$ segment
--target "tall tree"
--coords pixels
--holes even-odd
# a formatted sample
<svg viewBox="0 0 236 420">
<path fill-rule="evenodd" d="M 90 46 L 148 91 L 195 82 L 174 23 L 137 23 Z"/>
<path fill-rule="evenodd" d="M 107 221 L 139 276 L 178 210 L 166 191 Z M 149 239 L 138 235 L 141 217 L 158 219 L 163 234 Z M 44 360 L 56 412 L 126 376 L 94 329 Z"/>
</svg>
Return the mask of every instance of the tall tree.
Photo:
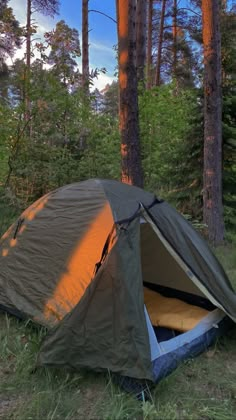
<svg viewBox="0 0 236 420">
<path fill-rule="evenodd" d="M 118 45 L 119 81 L 119 115 L 121 142 L 121 158 L 122 174 L 121 176 L 122 182 L 142 187 L 143 183 L 140 148 L 138 117 L 138 93 L 137 89 L 136 52 L 136 44 L 135 40 L 136 36 L 135 20 L 136 14 L 136 0 L 117 0 Z"/>
<path fill-rule="evenodd" d="M 14 56 L 15 49 L 20 47 L 21 43 L 21 38 L 22 32 L 18 22 L 14 16 L 12 8 L 8 6 L 9 0 L 0 0 L 0 70 L 6 58 Z"/>
<path fill-rule="evenodd" d="M 156 68 L 155 81 L 155 85 L 158 86 L 160 85 L 160 76 L 161 68 L 162 48 L 163 43 L 164 27 L 165 16 L 166 4 L 166 0 L 162 0 L 161 18 L 160 23 L 159 35 L 158 42 L 158 50 Z"/>
<path fill-rule="evenodd" d="M 173 64 L 172 69 L 173 67 L 172 75 L 173 73 L 174 78 L 176 78 L 177 72 L 177 29 L 178 31 L 177 22 L 177 0 L 173 0 L 173 18 L 172 16 L 173 22 L 172 32 L 173 34 Z"/>
<path fill-rule="evenodd" d="M 87 93 L 89 92 L 89 50 L 88 35 L 89 31 L 88 18 L 88 6 L 89 0 L 83 0 L 82 3 L 82 70 L 83 86 L 86 94 Z"/>
<path fill-rule="evenodd" d="M 209 240 L 217 245 L 223 241 L 224 237 L 223 205 L 222 202 L 222 105 L 221 82 L 221 50 L 220 27 L 220 0 L 202 0 L 203 45 L 204 53 L 204 164 L 203 187 L 203 213 L 204 221 L 207 226 Z"/>
<path fill-rule="evenodd" d="M 68 26 L 63 19 L 56 24 L 56 28 L 52 31 L 45 33 L 45 37 L 47 44 L 51 49 L 48 58 L 48 63 L 52 65 L 52 69 L 54 73 L 59 79 L 65 87 L 74 81 L 74 71 L 77 65 L 76 58 L 81 56 L 81 52 L 80 47 L 79 34 L 77 30 Z"/>
<path fill-rule="evenodd" d="M 7 61 L 10 57 L 12 60 L 17 47 L 20 48 L 21 42 L 22 31 L 19 25 L 19 23 L 14 16 L 12 8 L 8 6 L 9 0 L 0 0 L 0 97 L 5 101 L 9 99 L 8 92 L 9 94 L 9 66 L 7 65 Z"/>
<path fill-rule="evenodd" d="M 150 89 L 151 87 L 151 82 L 152 62 L 152 41 L 153 13 L 153 0 L 148 0 L 148 21 L 147 40 L 147 60 L 146 81 L 147 79 L 146 85 L 147 89 Z"/>
<path fill-rule="evenodd" d="M 138 82 L 140 82 L 144 83 L 144 73 L 146 57 L 146 13 L 147 7 L 146 0 L 137 0 L 137 13 L 136 11 L 137 17 L 137 74 Z"/>
<path fill-rule="evenodd" d="M 25 79 L 26 83 L 25 100 L 25 119 L 28 120 L 30 119 L 30 92 L 29 94 L 30 86 L 30 82 L 31 60 L 31 53 L 32 55 L 31 46 L 32 35 L 35 31 L 32 25 L 32 13 L 37 12 L 52 16 L 58 12 L 59 0 L 27 0 L 27 12 L 26 35 L 26 70 Z"/>
</svg>

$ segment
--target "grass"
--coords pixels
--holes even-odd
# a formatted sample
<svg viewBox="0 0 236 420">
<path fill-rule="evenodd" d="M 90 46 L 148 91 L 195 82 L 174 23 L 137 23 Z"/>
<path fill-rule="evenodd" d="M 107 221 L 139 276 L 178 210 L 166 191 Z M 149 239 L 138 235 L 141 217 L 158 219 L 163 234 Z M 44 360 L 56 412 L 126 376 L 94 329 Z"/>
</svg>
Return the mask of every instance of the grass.
<svg viewBox="0 0 236 420">
<path fill-rule="evenodd" d="M 210 350 L 194 360 L 190 360 L 184 363 L 171 375 L 160 383 L 152 390 L 150 402 L 141 403 L 123 392 L 112 383 L 109 375 L 84 372 L 69 373 L 63 370 L 43 369 L 34 370 L 35 364 L 41 341 L 46 332 L 41 328 L 36 328 L 31 322 L 23 322 L 3 313 L 0 316 L 0 419 L 22 420 L 33 419 L 57 420 L 98 419 L 128 419 L 199 420 L 230 420 L 236 417 L 236 328 L 227 335 L 219 340 Z M 231 244 L 220 248 L 215 251 L 236 288 L 236 248 Z M 6 207 L 0 200 L 0 234 L 4 231 L 20 211 L 12 207 Z"/>
</svg>

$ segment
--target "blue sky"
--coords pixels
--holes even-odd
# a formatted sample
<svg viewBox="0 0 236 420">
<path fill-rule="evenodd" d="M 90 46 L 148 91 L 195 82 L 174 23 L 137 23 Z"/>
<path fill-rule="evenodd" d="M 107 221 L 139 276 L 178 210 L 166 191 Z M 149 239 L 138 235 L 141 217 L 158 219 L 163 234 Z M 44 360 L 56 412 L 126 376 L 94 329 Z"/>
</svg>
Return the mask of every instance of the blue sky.
<svg viewBox="0 0 236 420">
<path fill-rule="evenodd" d="M 105 67 L 107 71 L 106 75 L 100 75 L 98 79 L 95 82 L 95 86 L 102 89 L 106 84 L 111 82 L 114 78 L 115 67 L 116 65 L 115 54 L 113 47 L 117 42 L 116 24 L 106 17 L 92 11 L 89 15 L 89 26 L 90 30 L 89 34 L 90 50 L 90 68 L 98 68 Z M 38 32 L 41 37 L 45 31 L 51 30 L 55 26 L 57 21 L 64 19 L 69 26 L 76 28 L 79 32 L 81 41 L 82 17 L 82 0 L 60 0 L 60 14 L 54 17 L 54 19 L 40 14 L 35 15 L 38 27 Z M 115 0 L 89 0 L 89 8 L 103 12 L 115 19 L 116 17 Z M 25 24 L 26 20 L 26 0 L 10 0 L 9 5 L 12 7 L 17 19 L 19 20 L 21 24 Z M 17 57 L 22 57 L 24 50 L 17 52 Z M 81 63 L 80 59 L 79 66 Z"/>
<path fill-rule="evenodd" d="M 107 71 L 106 75 L 101 74 L 98 79 L 94 83 L 95 87 L 102 89 L 106 84 L 111 82 L 114 78 L 114 74 L 116 63 L 113 47 L 117 42 L 116 24 L 104 16 L 97 13 L 89 13 L 89 21 L 90 31 L 89 35 L 90 47 L 90 68 L 98 68 L 105 67 Z M 53 19 L 39 14 L 35 16 L 37 22 L 39 35 L 42 37 L 44 32 L 51 30 L 55 27 L 57 21 L 64 19 L 69 26 L 76 28 L 79 32 L 81 40 L 82 12 L 82 0 L 60 0 L 60 14 Z M 116 18 L 115 0 L 89 0 L 89 9 L 94 9 Z M 9 5 L 12 7 L 17 18 L 21 24 L 25 24 L 26 20 L 26 4 L 27 0 L 10 0 Z M 179 0 L 179 6 L 185 7 L 189 4 L 189 0 Z M 22 50 L 17 52 L 17 57 L 21 58 L 24 55 L 25 45 Z M 228 0 L 229 8 L 233 4 L 236 0 Z M 81 58 L 78 65 L 81 69 Z"/>
<path fill-rule="evenodd" d="M 116 26 L 114 22 L 98 13 L 90 12 L 89 17 L 90 57 L 91 67 L 106 67 L 109 75 L 113 77 L 115 64 L 115 55 L 113 47 L 117 42 Z M 60 15 L 69 25 L 78 29 L 81 34 L 82 20 L 82 0 L 61 0 Z M 116 17 L 115 4 L 115 0 L 89 0 L 89 8 L 103 12 L 115 19 Z"/>
</svg>

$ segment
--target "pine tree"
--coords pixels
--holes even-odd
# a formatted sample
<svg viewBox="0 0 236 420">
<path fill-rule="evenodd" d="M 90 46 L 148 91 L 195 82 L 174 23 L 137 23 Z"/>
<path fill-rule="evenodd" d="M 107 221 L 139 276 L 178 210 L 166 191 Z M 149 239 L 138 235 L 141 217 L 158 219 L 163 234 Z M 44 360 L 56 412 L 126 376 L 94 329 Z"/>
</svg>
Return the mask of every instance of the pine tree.
<svg viewBox="0 0 236 420">
<path fill-rule="evenodd" d="M 140 82 L 144 85 L 144 74 L 146 59 L 146 17 L 147 7 L 146 0 L 137 0 L 137 13 L 136 11 L 137 19 L 137 23 L 136 27 L 137 35 L 136 37 L 137 41 L 137 74 L 138 82 Z"/>
<path fill-rule="evenodd" d="M 151 88 L 152 82 L 152 49 L 153 45 L 152 41 L 153 33 L 153 0 L 148 0 L 148 10 L 147 39 L 147 61 L 146 80 L 146 88 L 149 89 Z"/>
<path fill-rule="evenodd" d="M 222 109 L 221 76 L 221 52 L 220 29 L 220 2 L 215 0 L 202 0 L 203 37 L 204 57 L 204 164 L 203 187 L 203 213 L 204 221 L 207 226 L 209 240 L 216 245 L 220 244 L 224 238 L 224 226 L 222 196 Z"/>
<path fill-rule="evenodd" d="M 136 10 L 136 0 L 117 0 L 118 43 L 119 82 L 119 113 L 121 144 L 121 148 L 122 182 L 131 184 L 142 187 L 143 183 L 140 149 L 138 117 L 138 98 L 137 81 L 136 62 L 135 58 L 136 54 L 136 44 L 135 40 L 136 34 L 135 26 Z"/>
<path fill-rule="evenodd" d="M 88 36 L 89 32 L 88 17 L 88 6 L 89 0 L 83 0 L 82 3 L 82 77 L 85 94 L 89 94 L 89 47 Z"/>
<path fill-rule="evenodd" d="M 68 26 L 64 20 L 58 21 L 54 30 L 46 33 L 45 37 L 47 44 L 51 49 L 47 60 L 52 67 L 54 73 L 65 86 L 73 82 L 74 78 L 74 73 L 77 65 L 76 58 L 80 57 L 81 53 L 80 46 L 79 34 L 77 30 Z"/>
<path fill-rule="evenodd" d="M 58 11 L 59 4 L 59 0 L 27 0 L 27 12 L 26 35 L 26 68 L 25 79 L 26 83 L 25 96 L 25 118 L 28 122 L 30 119 L 30 83 L 31 61 L 31 55 L 32 53 L 31 48 L 32 34 L 35 33 L 35 29 L 32 25 L 32 12 L 38 12 L 43 14 L 52 16 L 56 14 Z"/>
</svg>

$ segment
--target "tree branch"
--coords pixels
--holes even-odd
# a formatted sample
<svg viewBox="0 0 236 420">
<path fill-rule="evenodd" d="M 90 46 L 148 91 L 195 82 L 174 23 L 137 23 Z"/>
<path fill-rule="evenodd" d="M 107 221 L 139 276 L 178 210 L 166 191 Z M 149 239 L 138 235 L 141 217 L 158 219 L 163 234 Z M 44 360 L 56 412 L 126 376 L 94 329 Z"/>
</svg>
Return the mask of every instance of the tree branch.
<svg viewBox="0 0 236 420">
<path fill-rule="evenodd" d="M 178 8 L 178 11 L 182 10 L 186 10 L 189 11 L 194 14 L 198 16 L 198 17 L 202 17 L 200 16 L 202 15 L 193 10 L 189 8 Z"/>
<path fill-rule="evenodd" d="M 108 18 L 114 22 L 115 23 L 117 23 L 117 21 L 113 18 L 105 13 L 102 12 L 94 9 L 91 9 L 87 11 L 90 12 L 94 12 L 102 15 Z"/>
</svg>

